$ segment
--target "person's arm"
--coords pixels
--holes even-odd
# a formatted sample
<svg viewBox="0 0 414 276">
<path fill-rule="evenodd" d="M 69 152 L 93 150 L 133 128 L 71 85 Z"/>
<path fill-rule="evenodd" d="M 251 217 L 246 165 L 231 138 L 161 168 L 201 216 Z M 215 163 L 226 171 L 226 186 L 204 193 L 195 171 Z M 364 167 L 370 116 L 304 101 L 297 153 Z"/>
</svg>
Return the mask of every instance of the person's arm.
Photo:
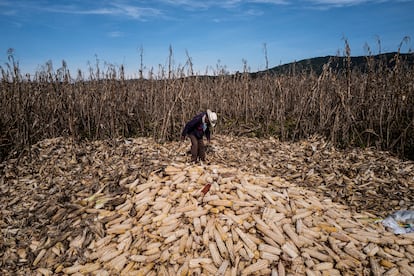
<svg viewBox="0 0 414 276">
<path fill-rule="evenodd" d="M 210 129 L 208 126 L 207 129 L 205 131 L 205 135 L 207 139 L 207 140 L 210 144 L 211 138 L 211 134 Z"/>
</svg>

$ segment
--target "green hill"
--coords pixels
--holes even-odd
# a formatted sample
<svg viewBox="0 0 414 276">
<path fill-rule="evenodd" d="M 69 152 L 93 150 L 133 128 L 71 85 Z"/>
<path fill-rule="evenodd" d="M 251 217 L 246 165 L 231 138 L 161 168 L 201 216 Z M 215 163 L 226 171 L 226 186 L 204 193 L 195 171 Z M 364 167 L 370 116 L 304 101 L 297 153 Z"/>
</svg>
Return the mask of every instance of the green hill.
<svg viewBox="0 0 414 276">
<path fill-rule="evenodd" d="M 317 57 L 281 65 L 262 71 L 251 74 L 254 76 L 260 76 L 266 74 L 291 74 L 304 72 L 307 73 L 313 72 L 317 74 L 321 73 L 324 65 L 329 63 L 330 68 L 339 71 L 345 70 L 347 67 L 348 57 L 338 56 L 327 56 L 323 57 Z M 374 67 L 370 68 L 375 69 L 379 65 L 387 65 L 386 67 L 392 68 L 395 64 L 395 57 L 399 53 L 395 52 L 369 56 L 350 56 L 350 67 L 354 70 L 356 69 L 362 72 L 368 72 L 370 61 Z M 407 66 L 414 64 L 414 53 L 401 54 L 400 52 L 399 57 L 404 61 Z"/>
</svg>

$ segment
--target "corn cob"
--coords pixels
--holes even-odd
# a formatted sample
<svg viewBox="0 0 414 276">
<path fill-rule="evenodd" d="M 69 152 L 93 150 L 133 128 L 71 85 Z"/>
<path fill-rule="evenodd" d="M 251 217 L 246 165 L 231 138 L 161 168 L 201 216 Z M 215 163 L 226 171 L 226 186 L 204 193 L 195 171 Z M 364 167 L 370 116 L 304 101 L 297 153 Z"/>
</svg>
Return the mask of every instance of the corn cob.
<svg viewBox="0 0 414 276">
<path fill-rule="evenodd" d="M 241 230 L 237 227 L 235 227 L 235 230 L 240 237 L 246 245 L 247 247 L 253 251 L 257 250 L 257 245 L 249 238 L 247 234 L 246 234 Z"/>
<path fill-rule="evenodd" d="M 260 259 L 256 262 L 250 265 L 242 270 L 241 275 L 247 275 L 252 274 L 261 270 L 264 269 L 268 268 L 269 264 L 269 261 Z"/>
<path fill-rule="evenodd" d="M 209 245 L 210 254 L 215 265 L 218 267 L 220 266 L 222 262 L 222 258 L 218 250 L 217 246 L 215 242 L 210 242 Z"/>
</svg>

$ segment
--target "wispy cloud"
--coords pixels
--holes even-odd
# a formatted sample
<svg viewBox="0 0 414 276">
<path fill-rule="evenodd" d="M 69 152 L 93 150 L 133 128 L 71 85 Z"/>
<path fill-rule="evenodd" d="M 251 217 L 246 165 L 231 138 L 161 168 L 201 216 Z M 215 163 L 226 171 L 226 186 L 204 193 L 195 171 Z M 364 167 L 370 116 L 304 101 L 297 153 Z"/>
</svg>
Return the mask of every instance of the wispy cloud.
<svg viewBox="0 0 414 276">
<path fill-rule="evenodd" d="M 116 2 L 104 7 L 93 8 L 87 9 L 81 9 L 80 7 L 72 6 L 56 6 L 44 8 L 44 10 L 50 12 L 71 14 L 88 15 L 103 15 L 120 16 L 124 16 L 128 18 L 139 19 L 143 19 L 147 18 L 161 15 L 161 11 L 157 9 L 137 6 L 117 3 Z"/>
<path fill-rule="evenodd" d="M 112 38 L 116 38 L 124 36 L 124 33 L 119 31 L 111 31 L 113 32 L 109 32 L 107 35 Z"/>
<path fill-rule="evenodd" d="M 381 3 L 388 2 L 391 0 L 307 0 L 312 4 L 321 7 L 342 7 L 358 5 L 368 3 Z"/>
<path fill-rule="evenodd" d="M 5 9 L 0 13 L 11 15 L 16 14 L 20 11 L 30 11 L 41 12 L 56 13 L 80 15 L 103 15 L 124 17 L 134 19 L 145 20 L 145 19 L 162 15 L 162 11 L 158 9 L 151 7 L 136 5 L 131 1 L 110 1 L 112 2 L 103 1 L 97 4 L 96 2 L 86 1 L 80 2 L 74 1 L 70 4 L 66 5 L 60 4 L 56 4 L 53 2 L 34 3 L 30 1 L 20 1 L 12 4 L 10 1 L 4 1 L 0 0 L 0 6 Z"/>
<path fill-rule="evenodd" d="M 247 2 L 255 3 L 264 4 L 268 4 L 283 5 L 290 4 L 290 1 L 282 0 L 250 0 Z"/>
<path fill-rule="evenodd" d="M 241 5 L 249 3 L 268 4 L 275 4 L 277 5 L 288 4 L 288 0 L 207 0 L 203 1 L 197 0 L 158 0 L 162 3 L 176 6 L 180 6 L 193 9 L 207 9 L 215 7 L 220 8 L 229 9 L 241 6 Z"/>
</svg>

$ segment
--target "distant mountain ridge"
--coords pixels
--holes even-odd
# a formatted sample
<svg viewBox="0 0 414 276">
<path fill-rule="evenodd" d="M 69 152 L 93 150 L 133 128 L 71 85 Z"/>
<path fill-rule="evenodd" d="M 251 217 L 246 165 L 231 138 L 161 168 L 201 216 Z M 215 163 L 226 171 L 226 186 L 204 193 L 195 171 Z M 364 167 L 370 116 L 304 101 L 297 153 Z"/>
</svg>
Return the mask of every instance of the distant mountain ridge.
<svg viewBox="0 0 414 276">
<path fill-rule="evenodd" d="M 347 68 L 347 57 L 343 56 L 326 56 L 322 57 L 317 57 L 298 61 L 273 67 L 267 70 L 252 73 L 253 77 L 255 77 L 267 74 L 280 74 L 299 73 L 304 72 L 308 73 L 313 72 L 317 74 L 321 73 L 324 65 L 330 63 L 330 67 L 338 71 L 343 70 Z M 406 65 L 413 66 L 414 64 L 414 53 L 403 53 L 391 52 L 382 54 L 367 56 L 351 56 L 351 69 L 358 69 L 362 72 L 366 72 L 368 68 L 368 60 L 374 60 L 374 67 L 381 62 L 391 68 L 395 65 L 395 56 L 399 55 L 400 59 L 404 61 Z"/>
</svg>

